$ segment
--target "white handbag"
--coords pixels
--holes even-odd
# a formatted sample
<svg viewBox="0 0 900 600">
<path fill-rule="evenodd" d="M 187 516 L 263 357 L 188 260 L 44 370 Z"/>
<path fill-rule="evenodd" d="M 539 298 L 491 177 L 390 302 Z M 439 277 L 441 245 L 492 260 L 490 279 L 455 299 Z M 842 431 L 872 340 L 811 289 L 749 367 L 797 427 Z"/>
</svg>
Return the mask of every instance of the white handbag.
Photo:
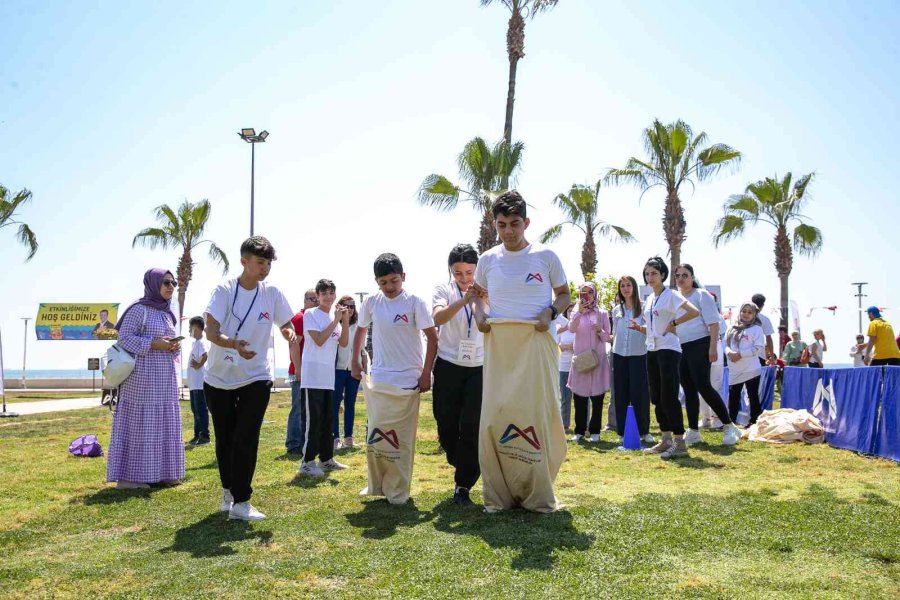
<svg viewBox="0 0 900 600">
<path fill-rule="evenodd" d="M 118 342 L 109 348 L 103 358 L 104 362 L 102 372 L 108 387 L 118 387 L 130 376 L 134 369 L 136 360 L 134 355 L 127 351 Z M 143 308 L 144 313 L 141 330 L 142 334 L 146 330 L 147 309 Z"/>
</svg>

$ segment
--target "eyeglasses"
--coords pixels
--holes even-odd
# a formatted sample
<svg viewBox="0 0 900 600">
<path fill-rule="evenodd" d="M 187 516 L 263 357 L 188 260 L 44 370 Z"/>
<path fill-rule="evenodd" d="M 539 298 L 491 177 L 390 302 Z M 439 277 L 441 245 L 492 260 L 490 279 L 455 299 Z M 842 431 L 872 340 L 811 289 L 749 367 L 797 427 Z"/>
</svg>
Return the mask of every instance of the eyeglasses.
<svg viewBox="0 0 900 600">
<path fill-rule="evenodd" d="M 173 288 L 177 288 L 178 285 L 176 281 L 168 279 L 166 279 L 162 280 L 162 286 L 168 286 Z"/>
<path fill-rule="evenodd" d="M 340 305 L 346 307 L 344 308 L 355 309 L 355 304 L 342 304 Z"/>
<path fill-rule="evenodd" d="M 307 296 L 306 298 L 305 296 L 305 301 L 314 302 L 318 301 L 317 300 L 317 297 L 313 296 Z"/>
<path fill-rule="evenodd" d="M 686 279 L 691 276 L 690 275 L 689 273 L 676 273 L 675 276 L 676 279 Z"/>
</svg>

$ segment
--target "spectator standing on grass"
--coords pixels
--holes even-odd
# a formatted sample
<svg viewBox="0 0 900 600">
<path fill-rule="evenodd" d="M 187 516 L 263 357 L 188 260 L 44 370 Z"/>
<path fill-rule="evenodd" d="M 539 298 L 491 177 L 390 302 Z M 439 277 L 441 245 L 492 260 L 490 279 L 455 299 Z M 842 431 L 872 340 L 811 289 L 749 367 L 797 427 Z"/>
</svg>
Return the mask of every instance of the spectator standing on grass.
<svg viewBox="0 0 900 600">
<path fill-rule="evenodd" d="M 574 304 L 570 304 L 557 318 L 550 326 L 555 329 L 558 336 L 558 344 L 560 351 L 559 361 L 561 414 L 563 425 L 567 432 L 571 429 L 572 392 L 567 385 L 572 362 L 575 334 L 568 329 L 569 320 Z"/>
<path fill-rule="evenodd" d="M 752 296 L 751 300 L 758 308 L 758 317 L 765 339 L 765 354 L 759 356 L 760 365 L 773 364 L 776 357 L 774 353 L 774 345 L 772 337 L 775 331 L 769 317 L 764 314 L 763 310 L 766 300 L 764 295 L 757 293 Z"/>
<path fill-rule="evenodd" d="M 807 348 L 807 344 L 800 339 L 800 332 L 795 330 L 791 334 L 792 341 L 786 344 L 785 348 L 782 354 L 782 358 L 788 366 L 804 367 L 807 365 L 801 362 L 804 352 Z"/>
<path fill-rule="evenodd" d="M 632 405 L 641 439 L 647 443 L 654 443 L 656 439 L 649 433 L 650 415 L 650 404 L 647 377 L 647 353 L 646 336 L 640 329 L 629 326 L 633 323 L 639 326 L 645 326 L 637 282 L 633 277 L 627 275 L 619 278 L 613 311 L 612 375 L 613 399 L 616 411 L 617 432 L 620 438 L 620 448 L 623 448 L 627 409 L 628 405 Z"/>
<path fill-rule="evenodd" d="M 348 343 L 346 347 L 338 346 L 335 373 L 335 385 L 332 416 L 333 420 L 332 426 L 335 449 L 344 448 L 350 449 L 354 448 L 353 432 L 355 417 L 355 408 L 360 382 L 351 375 L 352 354 L 353 350 L 352 343 Z M 354 296 L 346 295 L 341 297 L 338 303 L 350 313 L 348 340 L 353 340 L 358 326 L 358 313 Z M 343 441 L 340 437 L 340 407 L 343 402 L 344 408 L 344 414 Z M 368 359 L 363 349 L 360 353 L 360 358 L 363 370 L 368 368 Z"/>
<path fill-rule="evenodd" d="M 824 368 L 824 362 L 823 353 L 827 350 L 827 346 L 824 333 L 822 329 L 817 329 L 813 331 L 814 340 L 813 343 L 808 345 L 809 353 L 809 361 L 808 366 L 811 368 Z"/>
<path fill-rule="evenodd" d="M 871 366 L 881 366 L 885 365 L 900 366 L 900 353 L 893 329 L 889 323 L 882 318 L 879 308 L 875 306 L 871 306 L 866 310 L 870 321 L 867 333 L 869 338 L 865 353 L 867 364 Z"/>
<path fill-rule="evenodd" d="M 865 338 L 862 334 L 856 335 L 856 342 L 850 349 L 850 356 L 853 360 L 853 367 L 861 367 L 865 366 L 866 348 Z"/>
<path fill-rule="evenodd" d="M 729 371 L 729 411 L 731 420 L 736 421 L 740 409 L 742 388 L 746 389 L 750 410 L 750 425 L 754 424 L 761 413 L 761 406 L 759 396 L 759 387 L 762 367 L 757 359 L 765 350 L 765 337 L 759 317 L 759 311 L 755 302 L 746 302 L 741 307 L 737 322 L 729 330 L 725 342 Z"/>
<path fill-rule="evenodd" d="M 189 357 L 188 382 L 191 408 L 193 416 L 194 436 L 189 445 L 204 445 L 210 443 L 209 424 L 209 414 L 203 388 L 206 365 L 208 357 L 208 343 L 203 338 L 205 324 L 203 318 L 199 316 L 191 317 L 189 322 L 190 332 L 194 340 Z"/>
<path fill-rule="evenodd" d="M 576 335 L 573 347 L 573 365 L 569 373 L 568 387 L 572 390 L 575 407 L 575 429 L 572 441 L 579 441 L 588 433 L 592 443 L 599 443 L 605 393 L 610 389 L 610 368 L 606 345 L 610 340 L 610 321 L 607 311 L 598 305 L 598 294 L 596 286 L 593 282 L 585 282 L 579 288 L 578 302 L 572 311 L 568 329 Z M 593 353 L 596 362 L 592 368 L 582 371 L 578 369 L 578 360 L 574 357 L 585 353 Z"/>
</svg>

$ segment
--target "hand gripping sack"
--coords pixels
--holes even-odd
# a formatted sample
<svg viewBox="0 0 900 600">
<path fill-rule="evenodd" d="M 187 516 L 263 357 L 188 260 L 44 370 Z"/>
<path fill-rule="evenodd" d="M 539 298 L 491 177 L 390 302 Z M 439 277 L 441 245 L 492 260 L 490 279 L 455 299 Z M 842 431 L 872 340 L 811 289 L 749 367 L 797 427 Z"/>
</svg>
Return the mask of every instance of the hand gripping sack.
<svg viewBox="0 0 900 600">
<path fill-rule="evenodd" d="M 94 434 L 88 434 L 77 438 L 70 443 L 69 448 L 70 454 L 77 457 L 98 457 L 103 456 L 103 450 L 101 445 Z"/>
<path fill-rule="evenodd" d="M 126 350 L 118 342 L 109 348 L 104 356 L 104 366 L 102 370 L 103 376 L 109 387 L 117 387 L 123 383 L 130 375 L 133 371 L 135 366 L 135 356 Z M 144 308 L 141 332 L 145 331 L 146 327 L 147 313 L 146 308 Z"/>
<path fill-rule="evenodd" d="M 552 485 L 566 454 L 566 440 L 559 407 L 558 348 L 549 332 L 536 332 L 533 321 L 490 319 L 491 330 L 485 334 L 485 357 L 483 377 L 483 396 L 479 435 L 479 459 L 482 475 L 485 508 L 488 513 L 520 506 L 533 512 L 551 512 L 560 509 Z"/>
</svg>

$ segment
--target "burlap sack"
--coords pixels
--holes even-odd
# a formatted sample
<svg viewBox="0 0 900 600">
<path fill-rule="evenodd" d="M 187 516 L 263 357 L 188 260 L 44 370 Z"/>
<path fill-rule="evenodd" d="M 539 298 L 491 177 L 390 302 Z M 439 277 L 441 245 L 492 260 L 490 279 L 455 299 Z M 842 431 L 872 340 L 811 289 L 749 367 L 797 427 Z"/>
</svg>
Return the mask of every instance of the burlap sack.
<svg viewBox="0 0 900 600">
<path fill-rule="evenodd" d="M 362 495 L 383 496 L 392 504 L 402 504 L 409 500 L 420 398 L 420 393 L 415 390 L 406 390 L 392 385 L 372 383 L 367 375 L 361 382 L 368 416 L 366 457 L 368 485 Z"/>
<path fill-rule="evenodd" d="M 493 512 L 518 506 L 534 512 L 551 512 L 560 508 L 551 486 L 566 455 L 566 439 L 559 408 L 558 347 L 549 332 L 536 332 L 533 321 L 519 321 L 504 319 L 491 319 L 491 332 L 485 333 L 485 353 L 482 407 L 479 440 L 479 457 L 482 474 L 485 510 Z"/>
</svg>

